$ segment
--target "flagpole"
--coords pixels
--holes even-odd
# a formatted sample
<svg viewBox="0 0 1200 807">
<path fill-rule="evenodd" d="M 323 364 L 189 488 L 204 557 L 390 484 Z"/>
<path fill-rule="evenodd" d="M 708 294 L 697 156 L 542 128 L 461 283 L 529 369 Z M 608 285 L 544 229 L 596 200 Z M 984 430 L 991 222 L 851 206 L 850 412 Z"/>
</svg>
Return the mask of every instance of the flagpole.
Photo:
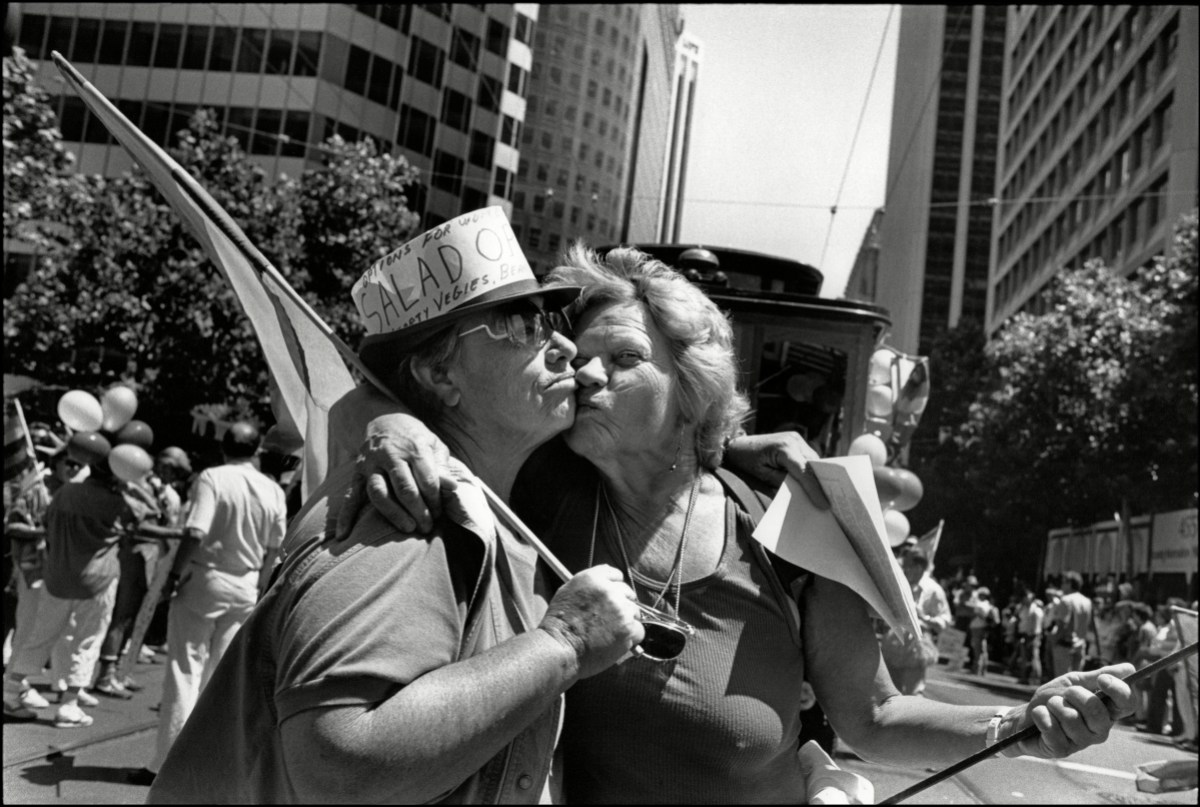
<svg viewBox="0 0 1200 807">
<path fill-rule="evenodd" d="M 37 455 L 35 446 L 34 446 L 19 398 L 14 397 L 13 400 L 29 453 L 34 465 L 37 486 L 41 489 L 43 496 L 47 499 L 50 497 L 43 478 L 43 469 Z"/>
<path fill-rule="evenodd" d="M 1037 737 L 1040 731 L 1037 726 L 1032 724 L 1013 734 L 896 794 L 879 802 L 880 805 L 896 804 L 1018 743 Z M 1157 672 L 1171 666 L 1196 653 L 1200 648 L 1200 644 L 1194 642 L 1156 661 L 1120 680 L 1132 687 Z M 1098 696 L 1106 707 L 1111 707 L 1112 703 L 1107 694 L 1101 692 Z"/>
</svg>

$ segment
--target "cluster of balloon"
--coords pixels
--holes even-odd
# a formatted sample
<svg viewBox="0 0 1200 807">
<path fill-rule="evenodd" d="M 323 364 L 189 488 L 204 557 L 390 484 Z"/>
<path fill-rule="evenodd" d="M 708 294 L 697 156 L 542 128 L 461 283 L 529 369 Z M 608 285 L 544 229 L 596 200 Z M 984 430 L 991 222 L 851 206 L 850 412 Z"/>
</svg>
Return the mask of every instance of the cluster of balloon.
<svg viewBox="0 0 1200 807">
<path fill-rule="evenodd" d="M 887 465 L 888 457 L 887 447 L 877 435 L 868 433 L 859 436 L 850 444 L 849 455 L 866 455 L 870 460 L 880 503 L 884 510 L 884 521 L 889 542 L 894 547 L 903 543 L 910 536 L 910 524 L 904 512 L 915 506 L 923 496 L 923 486 L 919 478 L 911 471 Z"/>
<path fill-rule="evenodd" d="M 68 451 L 72 458 L 87 465 L 95 465 L 106 461 L 115 476 L 126 482 L 133 482 L 145 477 L 153 469 L 153 461 L 149 453 L 154 441 L 153 431 L 145 422 L 133 419 L 138 405 L 136 394 L 128 386 L 116 385 L 105 391 L 99 399 L 85 390 L 73 390 L 66 393 L 59 400 L 57 410 L 60 420 L 74 432 L 68 443 Z"/>
</svg>

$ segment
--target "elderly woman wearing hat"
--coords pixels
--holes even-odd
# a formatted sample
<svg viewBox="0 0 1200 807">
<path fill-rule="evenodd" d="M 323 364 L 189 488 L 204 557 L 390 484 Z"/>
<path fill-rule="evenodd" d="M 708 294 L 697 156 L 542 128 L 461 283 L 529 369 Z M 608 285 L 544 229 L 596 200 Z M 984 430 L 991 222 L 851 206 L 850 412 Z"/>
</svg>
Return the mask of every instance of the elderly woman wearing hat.
<svg viewBox="0 0 1200 807">
<path fill-rule="evenodd" d="M 570 425 L 574 415 L 574 344 L 563 335 L 556 308 L 577 295 L 577 287 L 543 292 L 522 256 L 503 211 L 493 207 L 449 222 L 410 242 L 372 266 L 354 288 L 355 301 L 369 331 L 359 354 L 405 404 L 422 414 L 453 452 L 457 486 L 431 536 L 403 534 L 377 515 L 365 515 L 346 539 L 337 541 L 325 530 L 332 520 L 353 468 L 336 469 L 294 520 L 287 542 L 291 550 L 267 593 L 228 650 L 160 771 L 149 796 L 153 802 L 537 802 L 547 782 L 565 689 L 621 659 L 644 637 L 633 594 L 617 569 L 602 565 L 582 571 L 551 596 L 538 570 L 537 555 L 494 518 L 474 480 L 483 480 L 502 500 L 508 497 L 515 475 L 533 449 Z"/>
</svg>

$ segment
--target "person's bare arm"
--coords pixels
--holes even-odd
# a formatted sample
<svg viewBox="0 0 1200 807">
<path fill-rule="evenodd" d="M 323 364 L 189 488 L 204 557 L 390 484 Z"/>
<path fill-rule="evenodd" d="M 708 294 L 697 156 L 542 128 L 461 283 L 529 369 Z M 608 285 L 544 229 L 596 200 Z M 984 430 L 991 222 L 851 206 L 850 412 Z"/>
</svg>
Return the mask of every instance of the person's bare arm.
<svg viewBox="0 0 1200 807">
<path fill-rule="evenodd" d="M 986 746 L 987 726 L 997 710 L 986 706 L 954 706 L 919 697 L 900 695 L 892 684 L 872 632 L 865 602 L 843 585 L 818 577 L 805 596 L 805 650 L 807 675 L 828 718 L 839 735 L 864 758 L 895 765 L 940 766 L 951 764 Z M 1088 673 L 1070 673 L 1041 686 L 1028 704 L 1008 709 L 997 733 L 1000 740 L 1032 723 L 1041 731 L 1036 739 L 1019 744 L 1013 755 L 1026 754 L 1047 758 L 1061 757 L 1105 740 L 1116 718 L 1132 713 L 1132 692 L 1118 677 L 1133 673 L 1132 665 L 1117 665 Z M 1093 691 L 1103 690 L 1115 703 L 1112 714 Z"/>
<path fill-rule="evenodd" d="M 374 707 L 348 706 L 306 710 L 286 719 L 280 727 L 289 776 L 305 800 L 336 803 L 375 802 L 422 803 L 441 796 L 469 777 L 542 713 L 575 681 L 599 672 L 621 659 L 644 636 L 630 590 L 616 568 L 601 566 L 579 573 L 556 593 L 539 628 L 514 637 L 478 655 L 429 672 Z"/>
</svg>

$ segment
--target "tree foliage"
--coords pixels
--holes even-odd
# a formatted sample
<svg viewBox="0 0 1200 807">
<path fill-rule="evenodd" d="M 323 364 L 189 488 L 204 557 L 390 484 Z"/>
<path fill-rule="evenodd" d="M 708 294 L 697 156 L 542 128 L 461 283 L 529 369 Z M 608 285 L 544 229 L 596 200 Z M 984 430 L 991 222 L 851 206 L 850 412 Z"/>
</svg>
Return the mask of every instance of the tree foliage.
<svg viewBox="0 0 1200 807">
<path fill-rule="evenodd" d="M 25 282 L 4 300 L 4 329 L 9 367 L 51 383 L 93 389 L 119 379 L 140 386 L 140 411 L 186 422 L 186 414 L 195 404 L 214 403 L 232 406 L 232 415 L 270 421 L 268 371 L 248 321 L 231 290 L 176 215 L 137 168 L 117 178 L 76 177 L 76 191 L 56 208 L 43 211 L 61 227 L 51 227 L 46 254 Z M 350 285 L 369 264 L 414 234 L 418 218 L 407 209 L 405 192 L 416 172 L 401 158 L 378 154 L 371 143 L 347 144 L 335 137 L 322 146 L 323 164 L 295 178 L 268 179 L 233 137 L 221 137 L 210 113 L 198 111 L 170 153 L 245 230 L 247 236 L 348 343 L 356 344 L 361 333 L 349 294 Z M 53 114 L 34 88 L 21 102 L 14 130 L 45 124 L 50 151 L 60 138 L 51 125 Z M 6 234 L 8 225 L 9 59 L 5 59 Z M 44 173 L 66 164 L 30 158 L 25 164 Z M 12 86 L 14 97 L 29 83 L 24 76 Z"/>
<path fill-rule="evenodd" d="M 1021 313 L 1009 320 L 979 354 L 971 351 L 983 338 L 970 327 L 947 335 L 933 361 L 935 383 L 947 376 L 950 386 L 936 388 L 930 403 L 945 395 L 940 412 L 926 412 L 952 438 L 916 452 L 913 467 L 933 492 L 915 513 L 943 517 L 927 510 L 941 503 L 947 512 L 969 520 L 963 527 L 976 533 L 976 556 L 982 568 L 985 556 L 1022 575 L 1036 575 L 1036 544 L 1049 528 L 1108 519 L 1126 500 L 1134 514 L 1196 506 L 1197 496 L 1197 219 L 1194 212 L 1179 223 L 1171 251 L 1130 277 L 1120 277 L 1097 260 L 1059 274 L 1045 292 L 1044 314 Z"/>
<path fill-rule="evenodd" d="M 40 234 L 35 222 L 54 218 L 62 200 L 69 191 L 63 187 L 72 183 L 73 175 L 69 173 L 74 161 L 73 155 L 63 147 L 55 115 L 48 102 L 49 96 L 34 80 L 35 67 L 20 48 L 14 48 L 12 56 L 3 59 L 4 238 L 38 242 Z"/>
</svg>

